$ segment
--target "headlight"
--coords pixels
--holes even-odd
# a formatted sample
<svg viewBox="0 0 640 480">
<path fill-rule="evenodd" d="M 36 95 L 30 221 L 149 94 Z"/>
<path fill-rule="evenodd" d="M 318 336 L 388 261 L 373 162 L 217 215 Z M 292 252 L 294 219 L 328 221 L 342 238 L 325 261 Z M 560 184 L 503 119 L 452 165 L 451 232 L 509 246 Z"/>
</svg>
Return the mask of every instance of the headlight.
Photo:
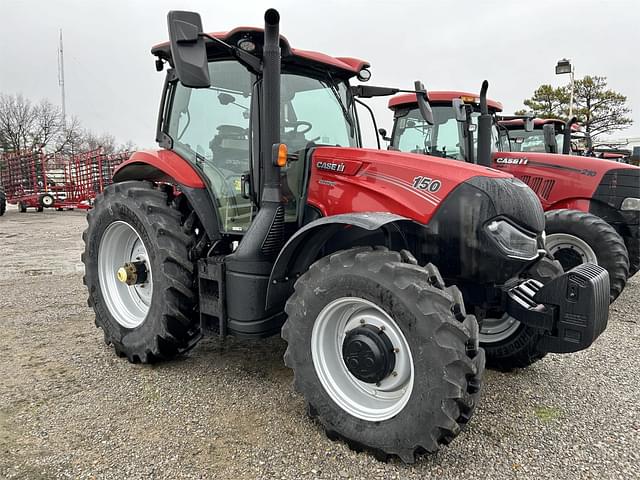
<svg viewBox="0 0 640 480">
<path fill-rule="evenodd" d="M 535 236 L 523 232 L 505 220 L 494 220 L 487 225 L 486 229 L 490 236 L 509 257 L 525 260 L 532 260 L 538 256 L 537 240 Z"/>
<path fill-rule="evenodd" d="M 624 199 L 621 205 L 621 210 L 632 211 L 640 211 L 640 198 L 637 198 L 629 197 Z"/>
</svg>

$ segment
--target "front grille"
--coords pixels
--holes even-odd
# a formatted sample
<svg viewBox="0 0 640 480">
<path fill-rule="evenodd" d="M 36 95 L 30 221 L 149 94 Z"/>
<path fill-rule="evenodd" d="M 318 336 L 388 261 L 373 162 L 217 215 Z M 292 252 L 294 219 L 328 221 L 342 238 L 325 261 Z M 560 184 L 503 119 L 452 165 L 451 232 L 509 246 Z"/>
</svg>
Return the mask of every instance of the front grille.
<svg viewBox="0 0 640 480">
<path fill-rule="evenodd" d="M 599 185 L 594 194 L 594 199 L 609 205 L 616 209 L 620 209 L 622 201 L 626 198 L 640 196 L 640 169 L 614 169 L 607 172 L 603 177 Z"/>
</svg>

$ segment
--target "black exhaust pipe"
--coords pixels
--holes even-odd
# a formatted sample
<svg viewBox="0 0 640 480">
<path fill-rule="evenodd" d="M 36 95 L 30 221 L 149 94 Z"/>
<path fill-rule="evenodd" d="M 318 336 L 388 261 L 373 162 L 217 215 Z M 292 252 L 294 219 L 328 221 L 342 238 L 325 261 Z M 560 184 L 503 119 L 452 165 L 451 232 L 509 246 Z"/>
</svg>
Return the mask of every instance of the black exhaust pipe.
<svg viewBox="0 0 640 480">
<path fill-rule="evenodd" d="M 571 142 L 572 126 L 578 122 L 577 117 L 573 117 L 565 123 L 563 138 L 563 143 L 562 154 L 567 155 L 571 154 Z"/>
<path fill-rule="evenodd" d="M 282 202 L 280 168 L 274 164 L 272 157 L 273 145 L 280 143 L 280 87 L 281 53 L 279 37 L 279 26 L 280 14 L 274 9 L 269 9 L 265 13 L 262 84 L 261 88 L 260 139 L 261 143 L 260 154 L 260 172 L 252 172 L 256 175 L 262 174 L 261 182 L 262 187 L 259 193 L 259 210 L 235 252 L 228 257 L 227 264 L 231 270 L 241 271 L 250 267 L 252 273 L 266 274 L 270 273 L 271 266 L 284 241 L 284 209 Z"/>
<path fill-rule="evenodd" d="M 268 9 L 264 14 L 265 25 L 264 32 L 262 98 L 261 141 L 262 141 L 261 152 L 264 180 L 261 202 L 281 202 L 281 192 L 280 167 L 273 165 L 272 154 L 273 145 L 280 143 L 280 90 L 281 56 L 279 37 L 279 28 L 280 14 L 274 9 Z"/>
<path fill-rule="evenodd" d="M 477 159 L 477 164 L 489 167 L 491 166 L 491 141 L 492 117 L 489 113 L 487 102 L 488 81 L 484 79 L 480 93 L 480 115 L 478 121 L 478 136 Z"/>
</svg>

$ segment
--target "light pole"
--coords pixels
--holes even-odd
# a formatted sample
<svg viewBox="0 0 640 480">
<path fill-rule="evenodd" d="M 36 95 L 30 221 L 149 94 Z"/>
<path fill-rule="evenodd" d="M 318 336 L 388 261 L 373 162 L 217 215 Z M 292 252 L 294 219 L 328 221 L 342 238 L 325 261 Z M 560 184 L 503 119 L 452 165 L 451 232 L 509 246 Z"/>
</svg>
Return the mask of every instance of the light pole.
<svg viewBox="0 0 640 480">
<path fill-rule="evenodd" d="M 564 58 L 564 59 L 559 60 L 555 68 L 555 73 L 558 75 L 570 73 L 570 97 L 569 114 L 569 118 L 572 118 L 573 107 L 574 89 L 574 68 L 569 59 Z"/>
</svg>

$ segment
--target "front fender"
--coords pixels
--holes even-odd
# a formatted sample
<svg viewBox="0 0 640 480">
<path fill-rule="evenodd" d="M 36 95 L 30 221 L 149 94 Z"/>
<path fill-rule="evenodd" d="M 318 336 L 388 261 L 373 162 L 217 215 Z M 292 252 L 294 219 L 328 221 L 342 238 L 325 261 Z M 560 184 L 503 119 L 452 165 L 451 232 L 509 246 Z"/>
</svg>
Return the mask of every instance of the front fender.
<svg viewBox="0 0 640 480">
<path fill-rule="evenodd" d="M 580 211 L 589 213 L 590 209 L 590 205 L 591 201 L 587 198 L 565 198 L 545 207 L 545 211 L 555 210 L 562 209 L 567 209 Z"/>
<path fill-rule="evenodd" d="M 341 230 L 354 227 L 368 231 L 374 231 L 399 221 L 413 222 L 409 218 L 385 212 L 364 212 L 359 213 L 334 215 L 318 219 L 304 226 L 291 237 L 280 252 L 274 264 L 269 280 L 269 285 L 267 291 L 266 308 L 268 309 L 276 305 L 285 299 L 289 292 L 295 279 L 309 267 L 327 241 Z"/>
</svg>

